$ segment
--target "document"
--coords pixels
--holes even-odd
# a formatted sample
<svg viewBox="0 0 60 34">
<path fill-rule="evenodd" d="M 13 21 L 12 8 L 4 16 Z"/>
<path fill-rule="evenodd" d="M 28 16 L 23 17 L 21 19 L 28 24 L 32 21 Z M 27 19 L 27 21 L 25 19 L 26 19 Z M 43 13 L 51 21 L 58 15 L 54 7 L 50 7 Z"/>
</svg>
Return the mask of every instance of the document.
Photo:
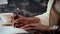
<svg viewBox="0 0 60 34">
<path fill-rule="evenodd" d="M 12 26 L 0 26 L 0 34 L 11 34 L 22 33 L 29 33 L 23 29 L 19 28 L 15 28 Z"/>
</svg>

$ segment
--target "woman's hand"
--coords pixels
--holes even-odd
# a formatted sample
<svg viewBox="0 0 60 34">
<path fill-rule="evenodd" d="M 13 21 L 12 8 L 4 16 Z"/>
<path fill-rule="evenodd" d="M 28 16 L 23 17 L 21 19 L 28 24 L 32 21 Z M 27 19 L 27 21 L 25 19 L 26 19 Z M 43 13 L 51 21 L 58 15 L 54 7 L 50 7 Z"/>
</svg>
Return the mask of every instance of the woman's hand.
<svg viewBox="0 0 60 34">
<path fill-rule="evenodd" d="M 23 29 L 28 30 L 26 31 L 31 30 L 35 30 L 45 32 L 45 31 L 49 31 L 50 29 L 49 28 L 51 27 L 47 26 L 37 23 L 30 23 L 32 24 L 28 24 L 21 27 Z"/>
<path fill-rule="evenodd" d="M 25 26 L 24 25 L 35 23 L 33 24 L 38 23 L 41 21 L 35 17 L 30 17 L 28 18 L 22 18 L 16 19 L 14 22 L 16 27 L 17 25 L 21 27 L 23 26 L 21 25 Z"/>
<path fill-rule="evenodd" d="M 13 22 L 17 20 L 22 20 L 26 18 L 27 17 L 25 17 L 21 15 L 16 15 L 16 14 L 12 16 L 11 17 L 11 22 Z"/>
<path fill-rule="evenodd" d="M 33 17 L 27 18 L 23 16 L 21 16 L 19 15 L 18 19 L 14 20 L 14 17 L 12 17 L 14 23 L 14 27 L 19 28 L 21 28 L 27 30 L 34 30 L 45 31 L 49 31 L 49 26 L 47 26 L 39 24 L 40 20 L 36 17 Z"/>
</svg>

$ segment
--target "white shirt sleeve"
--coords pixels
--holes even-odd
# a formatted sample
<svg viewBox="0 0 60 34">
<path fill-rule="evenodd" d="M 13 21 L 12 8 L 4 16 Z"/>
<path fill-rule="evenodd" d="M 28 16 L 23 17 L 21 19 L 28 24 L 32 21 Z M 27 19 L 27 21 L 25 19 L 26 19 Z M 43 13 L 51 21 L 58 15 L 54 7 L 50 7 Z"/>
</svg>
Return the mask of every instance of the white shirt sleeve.
<svg viewBox="0 0 60 34">
<path fill-rule="evenodd" d="M 49 0 L 47 7 L 47 9 L 46 13 L 43 13 L 45 14 L 34 16 L 40 19 L 41 24 L 49 26 L 49 16 L 52 5 L 54 1 L 55 0 Z"/>
</svg>

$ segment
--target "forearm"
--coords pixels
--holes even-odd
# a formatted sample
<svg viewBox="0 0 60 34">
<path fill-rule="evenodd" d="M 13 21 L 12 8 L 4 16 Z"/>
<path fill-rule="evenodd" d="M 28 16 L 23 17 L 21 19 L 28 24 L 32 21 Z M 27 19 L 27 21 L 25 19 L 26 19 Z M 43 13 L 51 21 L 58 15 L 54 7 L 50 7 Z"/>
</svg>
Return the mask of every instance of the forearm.
<svg viewBox="0 0 60 34">
<path fill-rule="evenodd" d="M 31 18 L 27 18 L 33 23 L 34 22 L 35 23 L 39 23 L 40 25 L 39 24 L 39 29 L 38 30 L 42 32 L 50 31 L 50 27 L 45 25 L 41 24 L 40 19 L 36 17 L 29 17 Z"/>
</svg>

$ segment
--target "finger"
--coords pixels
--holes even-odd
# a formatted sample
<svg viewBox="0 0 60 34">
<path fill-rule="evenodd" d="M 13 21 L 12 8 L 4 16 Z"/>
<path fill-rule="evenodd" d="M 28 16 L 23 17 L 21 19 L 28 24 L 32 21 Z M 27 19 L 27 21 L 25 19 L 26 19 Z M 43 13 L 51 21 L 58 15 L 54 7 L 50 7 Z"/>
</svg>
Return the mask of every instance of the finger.
<svg viewBox="0 0 60 34">
<path fill-rule="evenodd" d="M 23 29 L 30 26 L 30 24 L 26 25 L 21 27 Z"/>
<path fill-rule="evenodd" d="M 22 26 L 23 24 L 18 23 L 14 23 L 15 26 Z"/>
<path fill-rule="evenodd" d="M 14 27 L 19 27 L 19 28 L 24 25 L 22 24 L 16 24 L 15 22 Z"/>
<path fill-rule="evenodd" d="M 14 15 L 12 16 L 10 17 L 13 18 L 16 16 Z"/>
<path fill-rule="evenodd" d="M 13 15 L 12 17 L 11 15 L 11 20 L 14 20 L 14 17 L 17 15 Z"/>
<path fill-rule="evenodd" d="M 36 30 L 36 28 L 34 27 L 28 27 L 26 28 L 23 29 L 27 31 L 30 30 Z"/>
<path fill-rule="evenodd" d="M 36 27 L 35 25 L 31 24 L 27 24 L 27 25 L 20 27 L 23 29 L 29 27 L 33 28 Z"/>
<path fill-rule="evenodd" d="M 16 15 L 14 15 L 10 17 L 11 19 L 10 20 L 12 24 L 14 20 L 14 16 Z"/>
<path fill-rule="evenodd" d="M 14 16 L 13 17 L 12 15 L 11 20 L 14 20 Z"/>
<path fill-rule="evenodd" d="M 18 23 L 22 21 L 20 19 L 16 19 L 15 21 L 14 19 L 14 23 Z"/>
<path fill-rule="evenodd" d="M 27 31 L 33 29 L 30 27 L 23 29 Z"/>
<path fill-rule="evenodd" d="M 35 27 L 36 25 L 37 24 L 32 24 L 34 23 L 30 24 L 30 27 Z"/>
</svg>

